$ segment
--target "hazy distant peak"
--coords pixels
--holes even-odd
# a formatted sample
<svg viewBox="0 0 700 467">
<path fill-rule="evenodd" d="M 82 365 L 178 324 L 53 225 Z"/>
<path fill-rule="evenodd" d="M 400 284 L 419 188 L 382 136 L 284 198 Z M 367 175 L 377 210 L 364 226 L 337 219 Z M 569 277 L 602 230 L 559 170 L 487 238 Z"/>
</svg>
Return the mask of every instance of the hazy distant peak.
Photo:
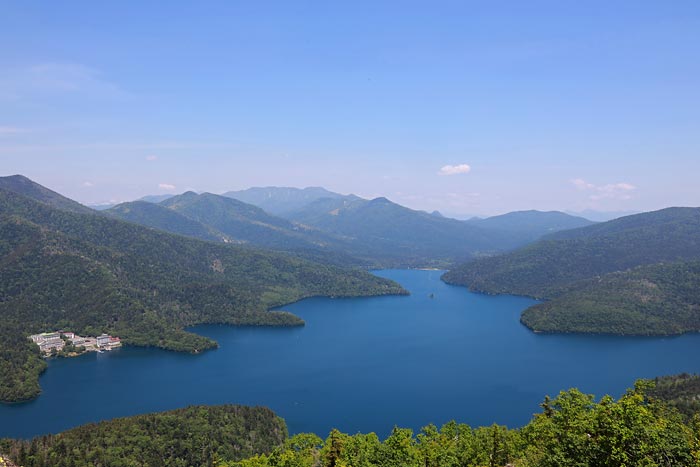
<svg viewBox="0 0 700 467">
<path fill-rule="evenodd" d="M 497 230 L 516 232 L 527 235 L 533 240 L 542 236 L 556 232 L 585 227 L 595 223 L 584 218 L 557 211 L 524 210 L 511 212 L 505 214 L 484 218 L 472 218 L 465 222 L 482 227 Z"/>
<path fill-rule="evenodd" d="M 269 186 L 267 187 L 252 187 L 244 190 L 227 192 L 222 195 L 231 198 L 256 206 L 271 214 L 278 215 L 284 215 L 301 209 L 320 199 L 327 198 L 337 199 L 344 198 L 344 195 L 338 194 L 321 187 L 308 187 L 302 188 Z"/>
<path fill-rule="evenodd" d="M 384 197 L 378 197 L 373 199 L 369 201 L 376 204 L 395 204 L 388 199 L 389 198 Z"/>
<path fill-rule="evenodd" d="M 152 203 L 156 203 L 156 204 L 166 200 L 176 195 L 168 194 L 164 194 L 160 195 L 148 195 L 141 198 L 136 201 L 142 201 Z"/>
</svg>

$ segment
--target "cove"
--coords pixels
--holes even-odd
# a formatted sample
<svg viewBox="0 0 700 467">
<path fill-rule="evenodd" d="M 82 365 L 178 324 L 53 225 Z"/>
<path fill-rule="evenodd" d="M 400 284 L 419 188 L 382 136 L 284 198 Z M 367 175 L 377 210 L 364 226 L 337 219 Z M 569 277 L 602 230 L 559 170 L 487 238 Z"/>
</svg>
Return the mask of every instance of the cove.
<svg viewBox="0 0 700 467">
<path fill-rule="evenodd" d="M 374 273 L 400 282 L 412 295 L 349 299 L 312 298 L 283 307 L 306 320 L 305 328 L 239 328 L 227 326 L 199 326 L 191 330 L 217 339 L 221 348 L 197 356 L 151 349 L 126 347 L 110 353 L 91 353 L 77 358 L 50 360 L 47 372 L 41 378 L 43 393 L 38 399 L 22 404 L 0 405 L 0 437 L 27 437 L 56 432 L 92 421 L 200 404 L 232 403 L 269 406 L 286 420 L 291 433 L 310 431 L 325 437 L 333 426 L 350 433 L 375 431 L 382 438 L 396 425 L 417 429 L 429 423 L 440 424 L 452 419 L 475 426 L 497 423 L 520 427 L 530 419 L 545 395 L 575 386 L 587 393 L 619 395 L 638 378 L 683 372 L 700 372 L 700 334 L 666 338 L 648 338 L 578 335 L 536 335 L 519 323 L 520 312 L 535 302 L 524 297 L 479 295 L 439 281 L 442 271 L 388 270 Z"/>
</svg>

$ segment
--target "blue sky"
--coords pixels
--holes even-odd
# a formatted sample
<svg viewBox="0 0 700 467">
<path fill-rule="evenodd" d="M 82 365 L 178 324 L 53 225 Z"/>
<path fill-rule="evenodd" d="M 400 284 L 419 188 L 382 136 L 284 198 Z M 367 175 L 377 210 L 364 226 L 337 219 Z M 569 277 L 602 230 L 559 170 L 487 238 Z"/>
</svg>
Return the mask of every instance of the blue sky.
<svg viewBox="0 0 700 467">
<path fill-rule="evenodd" d="M 256 186 L 324 186 L 337 192 L 386 197 L 416 209 L 440 210 L 451 215 L 492 214 L 521 209 L 598 210 L 650 210 L 672 205 L 700 205 L 700 1 L 494 1 L 308 2 L 304 1 L 106 2 L 23 2 L 0 1 L 0 164 L 2 175 L 21 173 L 84 203 L 130 200 L 146 194 L 199 190 L 217 192 Z"/>
</svg>

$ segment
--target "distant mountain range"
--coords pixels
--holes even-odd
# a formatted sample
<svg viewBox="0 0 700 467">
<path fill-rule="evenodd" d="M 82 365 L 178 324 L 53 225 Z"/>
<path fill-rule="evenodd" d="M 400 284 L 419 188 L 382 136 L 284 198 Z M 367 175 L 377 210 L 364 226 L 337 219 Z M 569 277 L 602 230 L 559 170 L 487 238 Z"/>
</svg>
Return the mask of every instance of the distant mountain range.
<svg viewBox="0 0 700 467">
<path fill-rule="evenodd" d="M 504 251 L 526 244 L 544 234 L 562 229 L 587 225 L 592 222 L 561 213 L 526 212 L 469 222 L 446 218 L 435 212 L 431 214 L 406 208 L 383 198 L 368 200 L 352 195 L 342 195 L 317 187 L 303 189 L 267 187 L 228 193 L 224 195 L 187 193 L 168 197 L 157 205 L 140 202 L 124 203 L 105 211 L 109 215 L 151 227 L 206 240 L 237 243 L 299 253 L 324 261 L 375 267 L 392 267 L 443 266 L 475 256 Z"/>
<path fill-rule="evenodd" d="M 469 262 L 455 268 L 444 275 L 446 282 L 467 286 L 481 292 L 526 295 L 552 300 L 525 312 L 523 323 L 538 331 L 593 332 L 634 334 L 668 334 L 700 330 L 700 297 L 693 291 L 700 288 L 700 278 L 694 261 L 700 261 L 700 208 L 669 208 L 663 210 L 624 217 L 607 222 L 551 234 L 534 243 L 509 253 Z"/>
<path fill-rule="evenodd" d="M 575 216 L 583 217 L 592 221 L 599 222 L 604 222 L 622 217 L 628 216 L 641 213 L 638 211 L 600 211 L 589 209 L 578 211 L 566 211 L 566 213 Z"/>
<path fill-rule="evenodd" d="M 528 237 L 530 241 L 554 232 L 588 226 L 596 223 L 583 217 L 574 216 L 557 211 L 549 211 L 545 212 L 532 210 L 528 211 L 518 211 L 482 219 L 471 219 L 466 222 L 479 227 L 510 232 L 514 232 L 524 237 Z"/>
</svg>

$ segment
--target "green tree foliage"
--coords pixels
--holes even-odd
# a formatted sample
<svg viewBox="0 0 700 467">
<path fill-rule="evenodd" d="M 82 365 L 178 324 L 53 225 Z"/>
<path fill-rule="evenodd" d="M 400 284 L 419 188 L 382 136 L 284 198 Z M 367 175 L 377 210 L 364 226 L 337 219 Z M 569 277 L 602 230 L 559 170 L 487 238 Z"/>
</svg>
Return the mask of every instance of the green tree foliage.
<svg viewBox="0 0 700 467">
<path fill-rule="evenodd" d="M 508 465 L 519 467 L 622 467 L 682 467 L 700 465 L 700 417 L 696 416 L 687 425 L 676 410 L 647 395 L 653 384 L 641 381 L 618 400 L 605 396 L 599 401 L 575 389 L 562 392 L 554 399 L 546 398 L 542 405 L 542 412 L 535 415 L 532 421 L 521 429 L 512 430 L 496 425 L 474 429 L 466 425 L 449 422 L 440 429 L 429 424 L 416 436 L 408 429 L 395 428 L 382 443 L 374 433 L 349 435 L 333 430 L 321 446 L 318 440 L 293 449 L 288 443 L 267 455 L 261 455 L 242 461 L 223 461 L 221 467 L 276 467 L 280 466 L 311 467 L 385 467 L 390 466 L 413 467 L 500 467 Z"/>
<path fill-rule="evenodd" d="M 196 240 L 157 231 L 97 214 L 82 214 L 60 210 L 17 194 L 0 189 L 0 367 L 3 371 L 0 381 L 0 400 L 13 401 L 35 397 L 39 391 L 37 376 L 46 367 L 26 337 L 30 334 L 62 328 L 89 336 L 105 332 L 122 337 L 124 344 L 151 346 L 180 351 L 197 352 L 217 346 L 211 339 L 183 331 L 184 327 L 201 323 L 222 323 L 238 325 L 302 325 L 302 319 L 285 312 L 269 312 L 270 308 L 311 296 L 360 296 L 406 293 L 399 285 L 363 271 L 320 264 L 285 254 Z"/>
<path fill-rule="evenodd" d="M 652 380 L 645 393 L 650 397 L 658 399 L 675 408 L 689 420 L 696 414 L 700 413 L 700 375 L 683 373 L 678 375 L 658 377 Z"/>
<path fill-rule="evenodd" d="M 285 442 L 287 431 L 285 422 L 268 409 L 226 405 L 222 406 L 195 406 L 172 411 L 117 419 L 83 426 L 55 435 L 37 437 L 30 441 L 3 440 L 0 444 L 2 452 L 24 467 L 110 467 L 131 466 L 150 467 L 173 466 L 213 466 L 221 459 L 242 459 L 269 451 Z"/>
</svg>

